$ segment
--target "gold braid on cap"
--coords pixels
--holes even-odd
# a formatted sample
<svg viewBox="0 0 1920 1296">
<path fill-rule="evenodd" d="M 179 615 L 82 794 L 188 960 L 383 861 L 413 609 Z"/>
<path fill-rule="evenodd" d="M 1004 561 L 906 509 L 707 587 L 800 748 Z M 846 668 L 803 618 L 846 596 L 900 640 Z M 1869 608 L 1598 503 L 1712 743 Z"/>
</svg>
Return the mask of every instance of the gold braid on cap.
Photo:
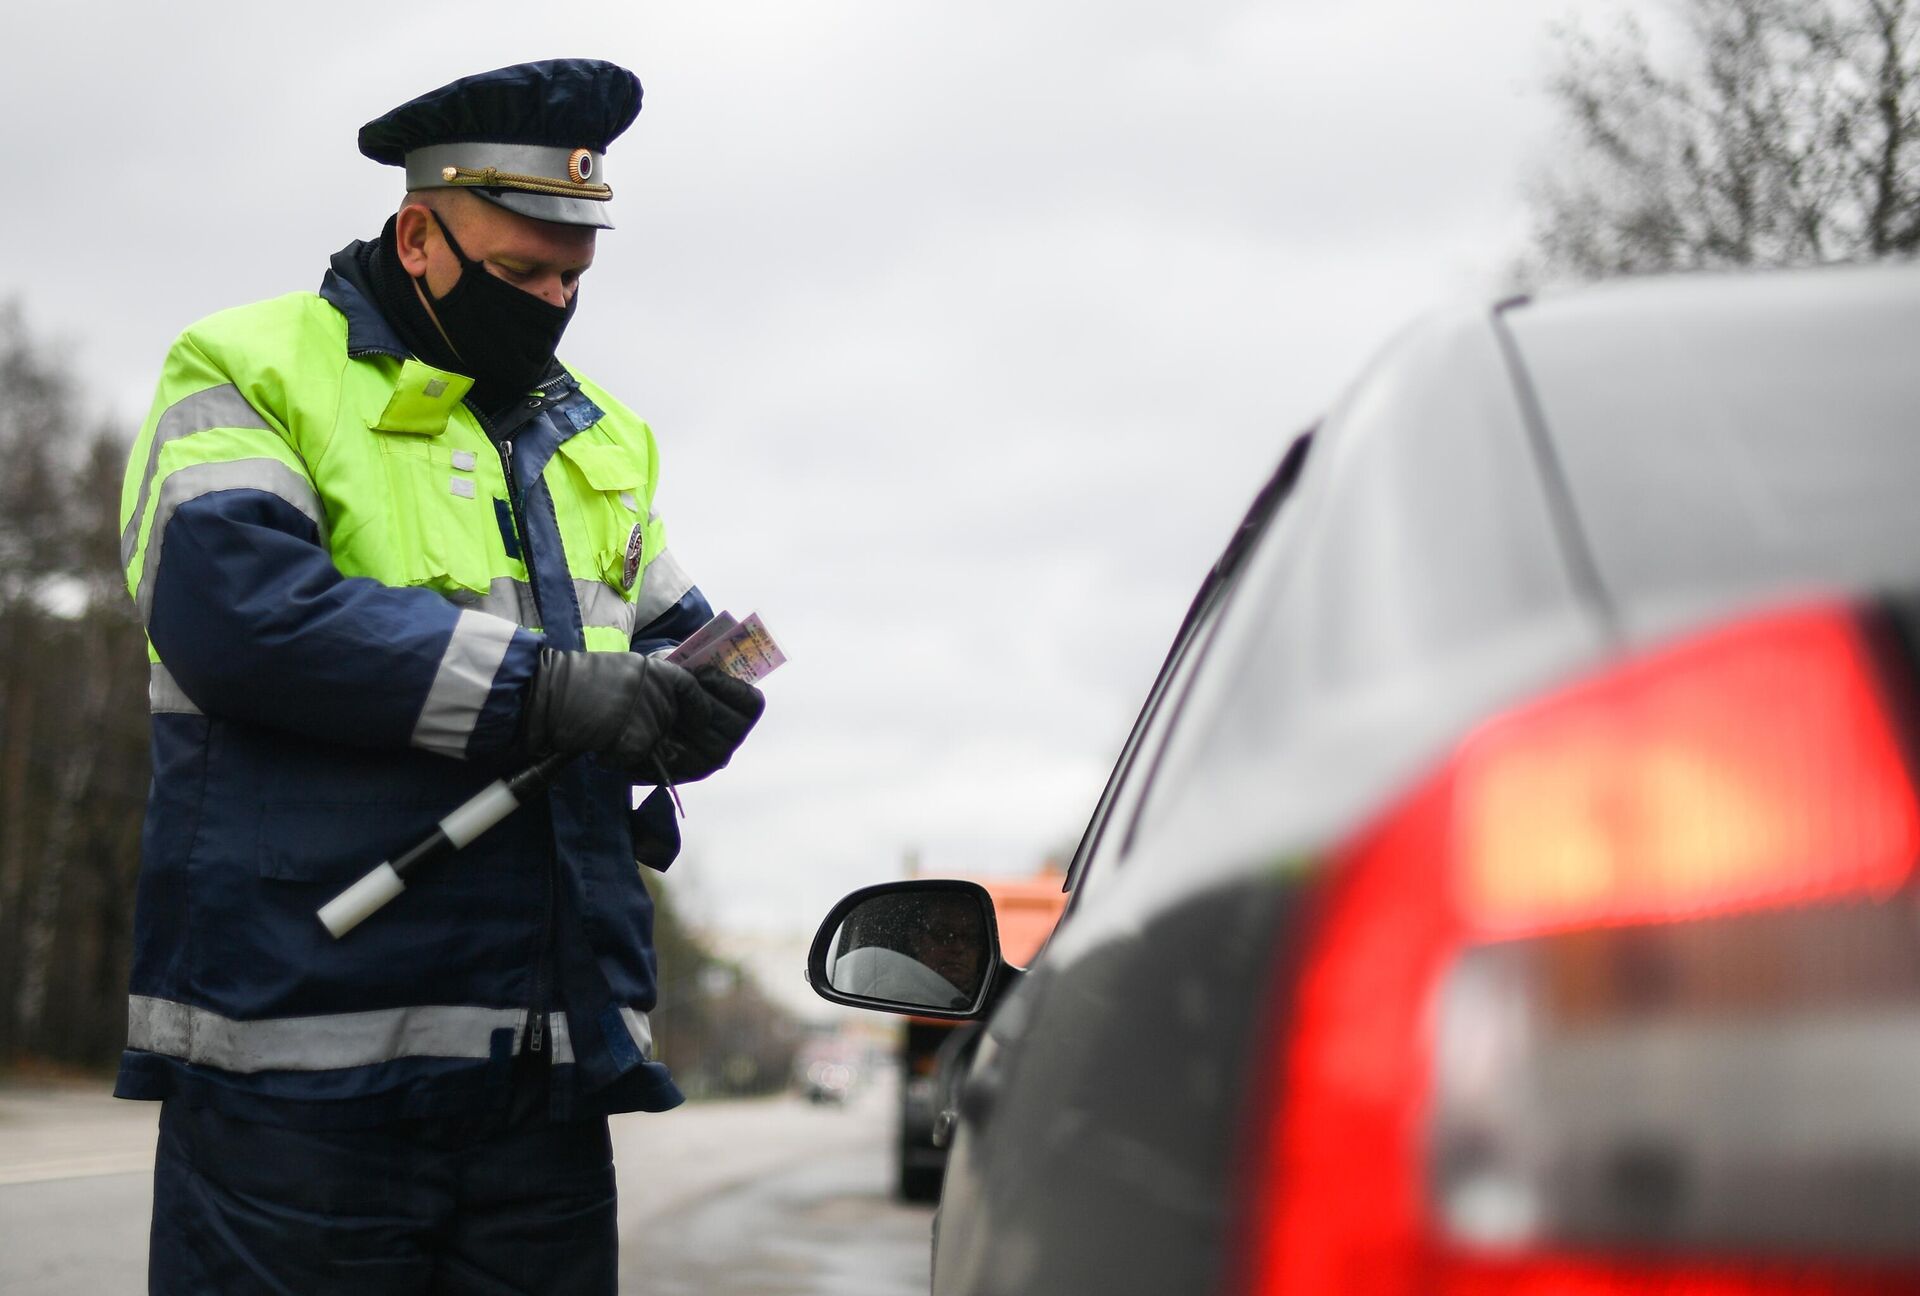
<svg viewBox="0 0 1920 1296">
<path fill-rule="evenodd" d="M 475 187 L 507 189 L 549 196 L 572 197 L 607 202 L 612 196 L 611 186 L 604 184 L 591 184 L 504 172 L 492 167 L 478 169 L 452 166 L 442 168 L 441 177 L 444 182 L 455 187 Z"/>
</svg>

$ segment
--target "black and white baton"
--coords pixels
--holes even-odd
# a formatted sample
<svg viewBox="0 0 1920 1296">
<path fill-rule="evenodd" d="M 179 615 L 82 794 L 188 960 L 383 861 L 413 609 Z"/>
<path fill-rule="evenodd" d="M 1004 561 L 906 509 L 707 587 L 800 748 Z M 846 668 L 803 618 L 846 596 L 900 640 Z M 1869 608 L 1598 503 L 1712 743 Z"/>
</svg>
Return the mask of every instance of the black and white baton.
<svg viewBox="0 0 1920 1296">
<path fill-rule="evenodd" d="M 405 890 L 404 875 L 424 861 L 441 859 L 463 848 L 542 791 L 569 757 L 556 754 L 545 758 L 516 774 L 497 780 L 441 819 L 435 829 L 410 849 L 389 862 L 383 862 L 318 910 L 318 917 L 335 940 L 342 937 Z"/>
</svg>

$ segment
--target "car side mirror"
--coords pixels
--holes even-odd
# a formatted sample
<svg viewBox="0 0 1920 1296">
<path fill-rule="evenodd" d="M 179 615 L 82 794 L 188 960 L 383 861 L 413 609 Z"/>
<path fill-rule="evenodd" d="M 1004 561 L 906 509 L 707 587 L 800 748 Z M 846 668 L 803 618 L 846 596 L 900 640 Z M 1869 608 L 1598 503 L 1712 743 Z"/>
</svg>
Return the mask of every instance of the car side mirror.
<svg viewBox="0 0 1920 1296">
<path fill-rule="evenodd" d="M 1010 970 L 1001 960 L 993 903 L 983 887 L 967 881 L 917 880 L 886 883 L 857 890 L 837 903 L 819 927 L 808 957 L 808 981 L 822 998 L 845 1005 L 929 1017 L 961 1020 L 979 1017 Z"/>
</svg>

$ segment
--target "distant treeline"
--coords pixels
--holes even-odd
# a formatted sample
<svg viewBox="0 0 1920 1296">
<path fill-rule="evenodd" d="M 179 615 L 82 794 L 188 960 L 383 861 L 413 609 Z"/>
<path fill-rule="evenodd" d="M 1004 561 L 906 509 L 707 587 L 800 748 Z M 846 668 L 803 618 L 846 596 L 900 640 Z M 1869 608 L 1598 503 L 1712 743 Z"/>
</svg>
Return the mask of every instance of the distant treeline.
<svg viewBox="0 0 1920 1296">
<path fill-rule="evenodd" d="M 18 307 L 0 304 L 0 1068 L 34 1062 L 100 1068 L 112 1065 L 125 1041 L 127 981 L 140 835 L 148 779 L 146 646 L 120 567 L 118 509 L 131 428 L 109 425 L 83 407 L 80 385 L 31 337 Z M 719 959 L 691 935 L 654 874 L 663 1000 L 655 1019 L 657 1048 L 691 1093 L 756 1092 L 783 1084 L 799 1030 L 739 969 Z"/>
<path fill-rule="evenodd" d="M 0 308 L 0 1056 L 95 1064 L 114 1057 L 124 1040 L 127 963 L 139 835 L 147 781 L 146 677 L 143 639 L 119 569 L 117 515 L 128 433 L 102 424 L 83 407 L 77 384 L 29 338 L 17 307 Z"/>
</svg>

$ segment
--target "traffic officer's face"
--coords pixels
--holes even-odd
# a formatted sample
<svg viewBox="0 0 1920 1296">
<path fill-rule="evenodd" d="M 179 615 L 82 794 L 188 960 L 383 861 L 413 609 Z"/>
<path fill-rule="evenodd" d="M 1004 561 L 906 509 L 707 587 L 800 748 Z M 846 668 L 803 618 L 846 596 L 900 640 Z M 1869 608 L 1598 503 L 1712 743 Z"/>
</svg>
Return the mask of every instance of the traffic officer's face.
<svg viewBox="0 0 1920 1296">
<path fill-rule="evenodd" d="M 482 263 L 488 273 L 557 307 L 570 301 L 594 255 L 596 230 L 592 227 L 557 224 L 525 217 L 468 194 L 453 192 L 444 195 L 440 214 L 469 258 Z M 416 279 L 423 277 L 434 299 L 446 295 L 461 277 L 462 267 L 424 205 L 410 203 L 400 210 L 396 223 L 397 254 L 404 270 Z"/>
</svg>

